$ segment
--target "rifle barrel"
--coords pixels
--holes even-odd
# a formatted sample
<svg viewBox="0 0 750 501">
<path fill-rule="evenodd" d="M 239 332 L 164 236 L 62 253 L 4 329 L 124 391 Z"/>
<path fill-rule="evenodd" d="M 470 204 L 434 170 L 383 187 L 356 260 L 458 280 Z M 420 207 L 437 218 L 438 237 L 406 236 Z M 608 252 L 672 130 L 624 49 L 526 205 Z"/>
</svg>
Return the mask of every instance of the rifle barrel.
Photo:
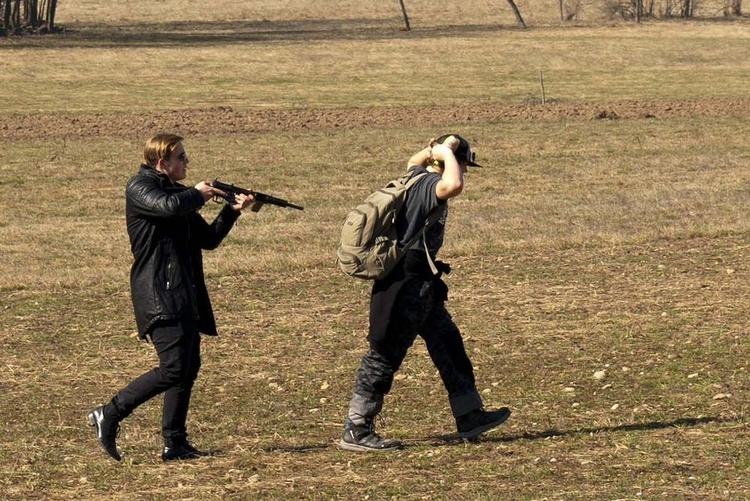
<svg viewBox="0 0 750 501">
<path fill-rule="evenodd" d="M 223 183 L 217 179 L 212 183 L 212 186 L 225 192 L 229 195 L 228 199 L 231 199 L 233 193 L 240 193 L 246 195 L 252 195 L 256 202 L 263 204 L 265 203 L 285 207 L 292 208 L 298 210 L 305 210 L 302 206 L 294 204 L 286 200 L 263 193 L 239 187 L 232 184 Z"/>
</svg>

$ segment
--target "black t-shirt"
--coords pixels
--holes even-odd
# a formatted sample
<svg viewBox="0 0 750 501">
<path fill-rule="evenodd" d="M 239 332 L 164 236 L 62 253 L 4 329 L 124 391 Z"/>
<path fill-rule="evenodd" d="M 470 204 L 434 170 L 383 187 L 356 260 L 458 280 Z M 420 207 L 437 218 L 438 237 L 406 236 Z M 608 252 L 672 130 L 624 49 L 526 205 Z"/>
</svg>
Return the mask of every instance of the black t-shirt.
<svg viewBox="0 0 750 501">
<path fill-rule="evenodd" d="M 424 167 L 415 166 L 410 169 L 412 176 L 427 173 L 420 179 L 409 190 L 406 195 L 404 208 L 399 215 L 396 221 L 396 226 L 399 237 L 399 244 L 403 246 L 411 239 L 422 232 L 428 217 L 436 210 L 441 210 L 437 207 L 442 206 L 442 212 L 437 221 L 426 233 L 427 247 L 434 260 L 443 243 L 444 232 L 448 214 L 448 206 L 443 200 L 439 200 L 436 195 L 436 185 L 441 179 L 440 174 L 428 172 Z M 410 249 L 424 253 L 424 244 L 421 237 Z"/>
</svg>

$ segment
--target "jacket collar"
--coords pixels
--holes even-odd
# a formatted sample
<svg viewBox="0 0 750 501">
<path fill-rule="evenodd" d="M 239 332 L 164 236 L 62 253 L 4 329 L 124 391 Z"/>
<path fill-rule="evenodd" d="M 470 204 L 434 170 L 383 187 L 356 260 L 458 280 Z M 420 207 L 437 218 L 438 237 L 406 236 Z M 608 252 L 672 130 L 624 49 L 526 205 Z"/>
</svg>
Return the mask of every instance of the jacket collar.
<svg viewBox="0 0 750 501">
<path fill-rule="evenodd" d="M 162 187 L 179 186 L 183 186 L 182 184 L 174 182 L 165 174 L 157 171 L 152 167 L 146 164 L 141 164 L 139 174 L 155 179 L 159 181 Z"/>
</svg>

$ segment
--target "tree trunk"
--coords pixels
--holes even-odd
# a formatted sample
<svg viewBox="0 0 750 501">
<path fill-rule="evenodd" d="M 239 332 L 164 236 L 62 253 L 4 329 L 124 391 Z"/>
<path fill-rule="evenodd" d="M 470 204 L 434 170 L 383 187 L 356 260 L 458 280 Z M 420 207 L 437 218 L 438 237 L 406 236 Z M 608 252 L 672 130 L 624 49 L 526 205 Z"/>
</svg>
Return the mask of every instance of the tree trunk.
<svg viewBox="0 0 750 501">
<path fill-rule="evenodd" d="M 57 0 L 48 0 L 47 10 L 46 14 L 47 22 L 47 27 L 50 33 L 54 31 L 55 23 L 55 19 Z"/>
<path fill-rule="evenodd" d="M 399 0 L 400 5 L 405 25 L 405 27 L 406 31 L 410 31 L 410 25 L 408 16 L 406 8 L 404 2 L 404 0 Z"/>
<path fill-rule="evenodd" d="M 694 7 L 694 0 L 684 0 L 683 10 L 682 15 L 683 18 L 689 18 L 693 17 Z"/>
<path fill-rule="evenodd" d="M 518 22 L 519 27 L 523 29 L 526 29 L 527 27 L 522 17 L 520 12 L 515 3 L 514 0 L 507 0 L 507 1 L 511 7 Z"/>
<path fill-rule="evenodd" d="M 10 29 L 11 11 L 11 0 L 5 0 L 3 7 L 2 24 L 2 28 L 6 29 L 6 30 Z"/>
<path fill-rule="evenodd" d="M 15 0 L 12 13 L 11 14 L 10 28 L 13 31 L 19 30 L 21 27 L 21 0 Z"/>
<path fill-rule="evenodd" d="M 39 26 L 38 7 L 37 0 L 24 0 L 24 8 L 23 25 L 26 27 L 35 28 Z"/>
</svg>

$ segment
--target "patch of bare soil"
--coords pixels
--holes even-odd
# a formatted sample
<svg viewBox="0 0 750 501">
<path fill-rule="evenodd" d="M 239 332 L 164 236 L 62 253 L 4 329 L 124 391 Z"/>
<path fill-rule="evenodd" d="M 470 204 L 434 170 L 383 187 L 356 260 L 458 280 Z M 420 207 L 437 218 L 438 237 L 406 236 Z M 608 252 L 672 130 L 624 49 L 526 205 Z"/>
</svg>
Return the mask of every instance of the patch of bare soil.
<svg viewBox="0 0 750 501">
<path fill-rule="evenodd" d="M 206 134 L 240 134 L 275 131 L 397 126 L 413 123 L 413 116 L 428 117 L 432 124 L 453 124 L 515 120 L 581 120 L 654 119 L 695 116 L 750 116 L 750 99 L 712 99 L 689 101 L 621 101 L 605 103 L 489 104 L 466 107 L 409 107 L 374 109 L 344 109 L 250 110 L 236 111 L 228 107 L 219 107 L 208 109 L 155 112 L 21 115 L 0 116 L 0 139 L 14 140 L 48 138 L 54 139 L 96 137 L 144 137 L 158 132 L 169 131 L 192 136 Z"/>
</svg>

